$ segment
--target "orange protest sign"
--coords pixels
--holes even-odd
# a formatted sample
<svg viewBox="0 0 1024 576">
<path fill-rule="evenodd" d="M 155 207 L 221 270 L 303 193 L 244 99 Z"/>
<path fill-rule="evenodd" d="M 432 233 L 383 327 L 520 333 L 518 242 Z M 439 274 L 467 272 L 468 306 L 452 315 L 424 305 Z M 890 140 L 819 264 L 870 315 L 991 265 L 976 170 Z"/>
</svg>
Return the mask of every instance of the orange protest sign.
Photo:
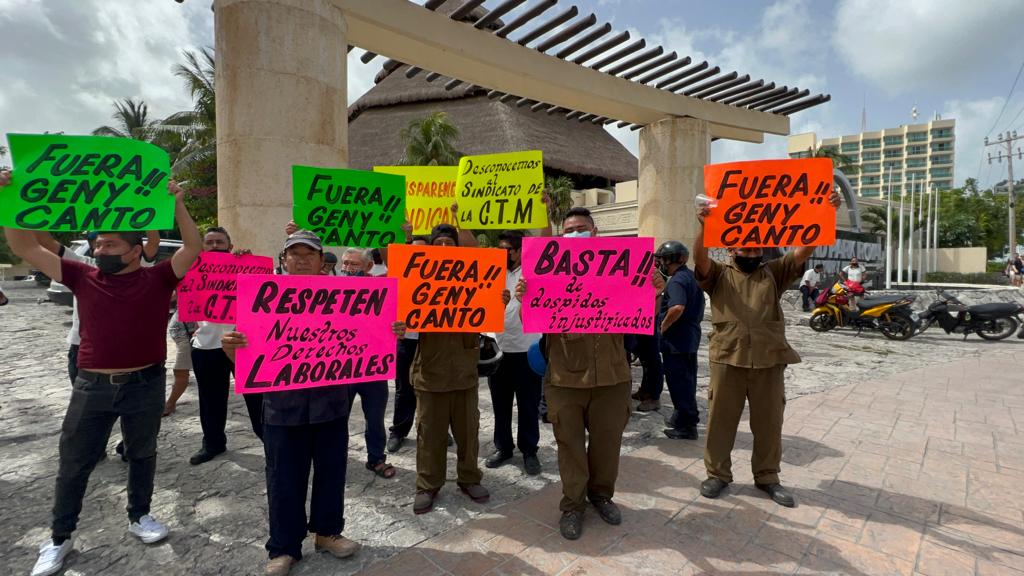
<svg viewBox="0 0 1024 576">
<path fill-rule="evenodd" d="M 420 332 L 503 332 L 505 305 L 501 295 L 504 290 L 507 255 L 504 250 L 494 249 L 404 245 L 393 244 L 388 247 L 388 275 L 398 279 L 398 320 L 405 322 L 408 330 Z"/>
<path fill-rule="evenodd" d="M 836 210 L 827 200 L 833 189 L 833 163 L 827 158 L 753 161 L 705 165 L 704 170 L 705 195 L 715 204 L 704 222 L 704 242 L 706 247 L 758 247 L 831 245 L 835 243 Z"/>
</svg>

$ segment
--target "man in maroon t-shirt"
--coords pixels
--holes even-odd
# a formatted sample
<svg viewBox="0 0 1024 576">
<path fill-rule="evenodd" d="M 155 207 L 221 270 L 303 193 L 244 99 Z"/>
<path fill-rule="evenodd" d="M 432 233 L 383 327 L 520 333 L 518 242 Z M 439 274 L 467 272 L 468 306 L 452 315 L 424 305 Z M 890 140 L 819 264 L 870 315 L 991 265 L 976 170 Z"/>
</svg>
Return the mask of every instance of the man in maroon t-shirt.
<svg viewBox="0 0 1024 576">
<path fill-rule="evenodd" d="M 141 267 L 142 232 L 101 232 L 96 239 L 94 254 L 97 267 L 58 257 L 41 245 L 33 231 L 5 228 L 7 240 L 14 253 L 53 279 L 66 285 L 78 300 L 81 323 L 81 342 L 78 359 L 79 371 L 61 430 L 51 540 L 42 546 L 32 576 L 45 576 L 59 571 L 72 547 L 72 540 L 88 481 L 116 419 L 121 418 L 128 469 L 128 532 L 148 544 L 165 539 L 168 529 L 149 514 L 155 472 L 157 439 L 165 397 L 166 326 L 171 294 L 202 249 L 202 239 L 184 204 L 182 190 L 172 181 L 168 189 L 175 197 L 175 216 L 184 244 L 169 260 L 148 268 Z M 10 183 L 10 172 L 0 170 L 0 188 Z"/>
</svg>

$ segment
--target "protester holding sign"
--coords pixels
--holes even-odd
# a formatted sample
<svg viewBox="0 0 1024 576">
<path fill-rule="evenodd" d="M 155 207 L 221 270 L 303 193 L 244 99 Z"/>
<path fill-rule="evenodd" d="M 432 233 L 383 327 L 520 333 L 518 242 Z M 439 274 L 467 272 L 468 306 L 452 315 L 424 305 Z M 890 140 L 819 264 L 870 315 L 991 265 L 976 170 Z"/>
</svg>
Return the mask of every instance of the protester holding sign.
<svg viewBox="0 0 1024 576">
<path fill-rule="evenodd" d="M 478 372 L 477 365 L 480 359 L 479 332 L 421 332 L 411 370 L 411 381 L 417 397 L 417 474 L 414 513 L 419 514 L 430 512 L 446 478 L 447 432 L 451 426 L 457 446 L 457 481 L 459 488 L 475 502 L 489 501 L 489 492 L 481 485 L 482 473 L 477 462 L 479 446 Z M 475 237 L 465 229 L 461 233 L 448 224 L 439 224 L 432 230 L 430 246 L 456 247 L 460 245 L 476 245 Z M 399 264 L 400 258 L 393 258 L 389 263 L 390 273 L 400 277 L 409 275 L 418 258 L 409 258 L 407 263 Z M 404 337 L 407 326 L 405 319 L 394 323 L 395 334 L 400 338 Z M 472 289 L 466 280 L 462 289 Z M 394 257 L 397 246 L 389 250 Z M 450 271 L 454 266 L 445 266 Z"/>
<path fill-rule="evenodd" d="M 530 368 L 527 353 L 531 345 L 541 338 L 536 334 L 524 334 L 520 312 L 520 300 L 509 298 L 505 310 L 505 330 L 495 335 L 503 355 L 497 370 L 488 379 L 495 419 L 494 441 L 495 451 L 484 461 L 487 468 L 497 468 L 512 458 L 515 445 L 512 438 L 512 409 L 514 398 L 518 412 L 517 431 L 517 443 L 523 458 L 524 469 L 529 476 L 541 473 L 541 464 L 537 456 L 539 437 L 539 407 L 542 387 L 541 378 Z M 524 233 L 510 229 L 499 235 L 498 246 L 508 253 L 508 270 L 506 276 L 506 290 L 511 294 L 522 277 L 522 248 Z"/>
<path fill-rule="evenodd" d="M 348 430 L 347 421 L 349 406 L 348 391 L 342 386 L 319 387 L 249 395 L 263 398 L 264 437 L 270 534 L 266 547 L 270 558 L 264 573 L 269 576 L 285 576 L 302 557 L 302 543 L 309 531 L 315 534 L 314 549 L 326 551 L 339 558 L 346 558 L 356 553 L 361 545 L 342 536 L 344 525 L 344 489 L 347 467 Z M 298 230 L 287 237 L 284 246 L 284 269 L 288 275 L 319 276 L 323 265 L 323 248 L 318 236 L 306 230 Z M 234 331 L 225 333 L 222 339 L 223 351 L 231 361 L 236 361 L 236 352 L 249 344 L 244 333 Z M 311 466 L 313 471 L 310 511 L 307 525 L 306 500 Z"/>
<path fill-rule="evenodd" d="M 165 397 L 166 322 L 171 296 L 176 284 L 186 273 L 203 246 L 199 233 L 183 202 L 184 191 L 171 181 L 168 186 L 183 244 L 170 260 L 145 269 L 141 266 L 142 234 L 138 232 L 99 233 L 94 254 L 97 267 L 62 259 L 44 248 L 31 231 L 5 228 L 8 243 L 14 253 L 56 281 L 65 284 L 79 300 L 82 344 L 79 353 L 79 369 L 62 429 L 50 541 L 42 546 L 33 573 L 50 574 L 59 570 L 72 547 L 72 539 L 91 472 L 98 461 L 115 420 L 120 416 L 128 464 L 128 532 L 148 545 L 166 538 L 168 529 L 149 514 L 156 464 L 156 444 Z M 0 172 L 0 196 L 11 179 L 9 171 Z"/>
<path fill-rule="evenodd" d="M 397 354 L 397 371 L 395 379 L 395 388 L 393 418 L 387 442 L 387 452 L 392 453 L 397 452 L 403 444 L 405 439 L 411 430 L 415 418 L 416 406 L 416 396 L 410 380 L 410 371 L 417 347 L 419 338 L 418 332 L 406 330 L 403 338 L 399 339 Z M 428 244 L 428 238 L 412 235 L 413 225 L 407 222 L 405 227 L 408 244 L 415 246 L 424 246 Z"/>
<path fill-rule="evenodd" d="M 571 541 L 582 535 L 583 516 L 589 500 L 604 521 L 613 525 L 621 524 L 621 513 L 612 500 L 617 479 L 622 435 L 632 411 L 630 400 L 631 378 L 622 333 L 577 333 L 571 328 L 563 332 L 545 331 L 542 350 L 547 360 L 545 391 L 549 419 L 552 423 L 558 450 L 559 471 L 563 485 L 563 495 L 559 507 L 563 514 L 559 523 L 561 536 Z M 573 208 L 566 213 L 562 223 L 563 237 L 568 238 L 590 238 L 597 235 L 598 230 L 587 208 Z M 544 271 L 545 259 L 524 252 L 525 277 L 532 277 Z M 516 286 L 516 296 L 521 302 L 527 299 L 527 279 Z M 653 290 L 646 294 L 646 306 L 653 308 Z M 524 306 L 524 325 L 529 320 Z M 652 327 L 648 324 L 636 328 L 646 330 Z"/>
<path fill-rule="evenodd" d="M 191 304 L 191 297 L 186 300 L 185 295 L 203 295 L 202 315 L 183 314 L 184 320 L 207 318 L 197 321 L 197 327 L 190 337 L 192 364 L 197 383 L 200 421 L 203 432 L 202 446 L 189 460 L 190 464 L 197 465 L 207 462 L 226 451 L 226 436 L 225 432 L 231 376 L 234 372 L 234 364 L 222 350 L 221 337 L 234 328 L 223 320 L 234 320 L 235 278 L 240 271 L 270 273 L 272 265 L 269 258 L 244 256 L 251 260 L 260 259 L 241 269 L 230 261 L 221 265 L 202 261 L 204 256 L 224 255 L 234 260 L 241 260 L 242 256 L 231 256 L 233 245 L 228 231 L 221 227 L 210 227 L 204 236 L 204 252 L 197 264 L 179 287 L 180 292 L 193 274 L 197 277 L 188 292 L 183 292 L 179 302 L 179 314 Z M 251 398 L 246 395 L 245 400 L 253 429 L 258 437 L 262 437 L 261 413 L 263 404 L 259 397 Z"/>
<path fill-rule="evenodd" d="M 376 380 L 347 385 L 350 407 L 354 404 L 355 397 L 360 396 L 365 423 L 365 438 L 367 453 L 366 468 L 378 476 L 386 479 L 395 477 L 396 469 L 386 461 L 385 448 L 386 439 L 385 424 L 385 415 L 388 398 L 388 380 Z M 343 252 L 340 275 L 350 277 L 367 277 L 374 264 L 369 249 L 349 248 Z"/>
<path fill-rule="evenodd" d="M 705 222 L 722 216 L 722 204 L 713 209 L 705 205 L 699 207 L 700 231 L 694 242 L 695 276 L 710 297 L 713 329 L 709 339 L 710 380 L 707 440 L 704 458 L 708 476 L 701 486 L 701 495 L 715 499 L 732 480 L 730 456 L 745 403 L 749 400 L 751 429 L 754 439 L 751 463 L 755 484 L 781 506 L 794 507 L 795 499 L 779 482 L 783 417 L 785 403 L 784 372 L 786 365 L 799 362 L 800 358 L 786 340 L 784 319 L 779 300 L 785 289 L 802 276 L 804 264 L 814 251 L 811 245 L 802 245 L 791 250 L 782 257 L 762 263 L 764 238 L 729 247 L 730 263 L 723 264 L 710 260 L 707 249 Z M 826 197 L 832 214 L 830 230 L 819 225 L 820 236 L 835 236 L 834 211 L 840 204 L 840 196 L 833 192 Z M 717 180 L 704 180 L 709 192 L 725 184 Z M 818 205 L 818 195 L 810 195 L 805 200 Z"/>
<path fill-rule="evenodd" d="M 404 176 L 358 170 L 292 166 L 294 205 L 293 210 L 294 220 L 299 226 L 317 233 L 328 246 L 383 247 L 401 240 L 405 211 Z"/>
</svg>

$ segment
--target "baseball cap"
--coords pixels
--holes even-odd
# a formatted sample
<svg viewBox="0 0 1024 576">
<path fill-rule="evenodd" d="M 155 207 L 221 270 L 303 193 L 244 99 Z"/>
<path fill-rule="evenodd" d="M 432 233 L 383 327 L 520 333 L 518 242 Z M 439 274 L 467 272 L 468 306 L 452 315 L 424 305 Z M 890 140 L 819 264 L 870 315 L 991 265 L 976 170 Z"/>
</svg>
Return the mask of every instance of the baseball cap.
<svg viewBox="0 0 1024 576">
<path fill-rule="evenodd" d="M 303 244 L 315 250 L 322 252 L 323 250 L 322 244 L 320 238 L 313 232 L 306 230 L 299 230 L 287 237 L 283 250 L 286 250 L 296 245 Z"/>
</svg>

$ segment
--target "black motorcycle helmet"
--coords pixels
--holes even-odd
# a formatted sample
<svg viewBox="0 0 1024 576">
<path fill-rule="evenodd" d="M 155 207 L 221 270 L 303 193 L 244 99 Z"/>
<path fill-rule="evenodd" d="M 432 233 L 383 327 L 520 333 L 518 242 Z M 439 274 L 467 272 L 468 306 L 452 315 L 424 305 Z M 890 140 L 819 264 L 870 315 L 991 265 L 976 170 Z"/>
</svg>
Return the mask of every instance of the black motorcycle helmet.
<svg viewBox="0 0 1024 576">
<path fill-rule="evenodd" d="M 653 256 L 665 264 L 679 263 L 684 258 L 688 256 L 689 252 L 686 246 L 679 241 L 669 240 L 660 245 Z"/>
<path fill-rule="evenodd" d="M 482 377 L 491 376 L 496 372 L 502 360 L 503 354 L 497 342 L 494 334 L 490 333 L 480 334 L 480 357 L 478 363 L 478 375 Z"/>
</svg>

